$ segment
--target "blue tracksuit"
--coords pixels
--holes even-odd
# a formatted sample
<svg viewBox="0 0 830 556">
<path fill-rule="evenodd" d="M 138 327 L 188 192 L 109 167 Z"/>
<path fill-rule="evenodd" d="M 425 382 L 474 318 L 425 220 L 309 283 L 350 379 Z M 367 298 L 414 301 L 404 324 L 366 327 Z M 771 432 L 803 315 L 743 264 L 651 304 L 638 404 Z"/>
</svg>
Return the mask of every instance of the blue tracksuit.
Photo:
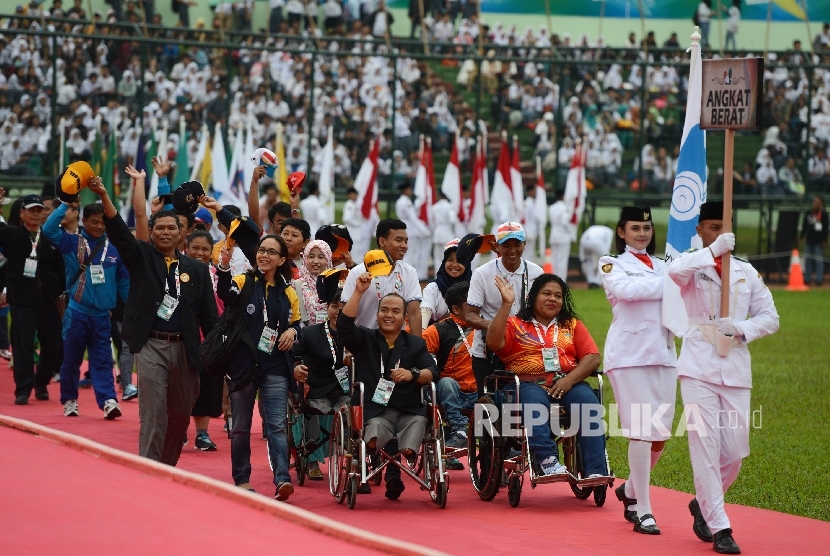
<svg viewBox="0 0 830 556">
<path fill-rule="evenodd" d="M 116 305 L 118 296 L 126 300 L 129 290 L 129 275 L 115 247 L 109 244 L 105 252 L 97 253 L 89 265 L 103 265 L 104 284 L 93 284 L 90 268 L 69 288 L 70 299 L 63 323 L 64 359 L 61 368 L 61 403 L 78 398 L 78 381 L 85 351 L 89 352 L 89 370 L 99 408 L 103 408 L 105 400 L 116 399 L 113 377 L 112 356 L 110 345 L 111 333 L 109 314 Z M 69 234 L 59 227 L 68 207 L 64 203 L 52 213 L 43 227 L 43 232 L 63 253 L 68 283 L 75 276 L 82 260 L 93 251 L 98 243 L 106 240 L 106 235 L 96 240 L 83 231 L 79 234 Z M 81 251 L 81 262 L 78 257 L 79 243 Z M 87 253 L 83 240 L 89 245 Z"/>
</svg>

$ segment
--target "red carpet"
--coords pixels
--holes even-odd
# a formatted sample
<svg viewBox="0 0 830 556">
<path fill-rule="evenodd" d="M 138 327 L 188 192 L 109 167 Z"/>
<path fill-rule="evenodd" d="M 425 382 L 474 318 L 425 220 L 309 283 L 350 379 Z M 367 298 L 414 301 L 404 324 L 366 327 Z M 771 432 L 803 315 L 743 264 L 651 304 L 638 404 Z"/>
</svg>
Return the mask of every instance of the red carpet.
<svg viewBox="0 0 830 556">
<path fill-rule="evenodd" d="M 346 524 L 454 554 L 514 554 L 519 546 L 530 554 L 555 551 L 559 554 L 713 554 L 711 546 L 698 540 L 691 531 L 691 518 L 686 508 L 690 495 L 661 488 L 652 488 L 652 506 L 663 534 L 655 537 L 636 534 L 622 518 L 620 503 L 610 495 L 604 508 L 597 508 L 591 499 L 579 502 L 564 484 L 542 485 L 532 490 L 526 480 L 519 509 L 509 508 L 504 490 L 490 503 L 481 502 L 470 485 L 468 471 L 455 471 L 451 473 L 449 501 L 446 510 L 440 510 L 411 481 L 399 502 L 386 500 L 380 487 L 369 495 L 360 495 L 354 511 L 337 504 L 329 493 L 327 483 L 306 481 L 305 487 L 298 487 L 289 504 Z M 123 417 L 113 422 L 103 420 L 91 390 L 81 390 L 80 418 L 63 418 L 57 383 L 50 386 L 51 402 L 36 402 L 33 398 L 28 406 L 13 406 L 13 380 L 5 364 L 0 362 L 0 414 L 25 419 L 133 453 L 137 453 L 138 423 L 136 401 L 122 403 Z M 827 554 L 822 542 L 830 536 L 830 523 L 744 506 L 728 505 L 736 540 L 746 554 L 796 553 L 801 554 Z M 0 457 L 0 472 L 9 483 L 2 492 L 13 492 L 15 513 L 20 519 L 40 523 L 41 511 L 30 492 L 41 478 L 29 471 L 25 480 L 9 479 L 8 465 L 21 461 L 21 468 L 44 468 L 43 461 L 63 461 L 63 457 L 31 456 L 21 443 L 14 456 Z M 210 433 L 220 450 L 216 452 L 198 452 L 192 449 L 193 431 L 178 467 L 230 483 L 229 443 L 221 428 L 221 420 L 211 421 Z M 252 461 L 254 489 L 266 496 L 273 496 L 274 488 L 259 427 L 255 424 Z M 95 482 L 87 464 L 69 466 L 83 479 L 79 486 L 86 486 L 86 503 L 98 513 L 77 512 L 86 515 L 100 515 L 101 504 L 94 493 Z M 53 477 L 58 486 L 42 487 L 52 492 L 51 498 L 41 504 L 66 503 L 61 481 L 76 481 L 70 474 Z M 176 522 L 175 531 L 188 539 L 185 545 L 196 542 L 195 528 Z M 187 499 L 187 490 L 174 502 L 185 507 L 213 507 L 198 494 L 201 504 Z M 38 534 L 58 541 L 62 534 L 57 529 L 38 527 Z M 116 495 L 130 483 L 122 479 L 104 491 Z M 136 521 L 127 510 L 115 512 L 119 524 Z M 216 537 L 230 536 L 235 527 L 228 523 L 221 526 L 226 535 L 211 535 L 211 544 Z M 9 445 L 0 437 L 3 446 Z"/>
</svg>

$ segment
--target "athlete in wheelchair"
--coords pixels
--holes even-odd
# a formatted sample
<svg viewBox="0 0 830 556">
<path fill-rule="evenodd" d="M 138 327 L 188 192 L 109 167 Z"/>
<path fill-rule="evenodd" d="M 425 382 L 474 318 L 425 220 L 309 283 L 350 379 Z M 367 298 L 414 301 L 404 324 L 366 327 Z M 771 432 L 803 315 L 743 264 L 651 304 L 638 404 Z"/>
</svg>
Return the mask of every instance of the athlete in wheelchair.
<svg viewBox="0 0 830 556">
<path fill-rule="evenodd" d="M 576 315 L 568 287 L 558 276 L 545 274 L 536 278 L 529 292 L 526 305 L 516 316 L 508 317 L 516 294 L 512 286 L 498 276 L 494 279 L 502 297 L 502 306 L 490 324 L 486 336 L 487 347 L 499 357 L 506 371 L 497 371 L 485 380 L 483 403 L 477 404 L 473 432 L 470 438 L 468 459 L 473 483 L 482 500 L 492 500 L 506 480 L 511 507 L 519 504 L 525 471 L 529 471 L 532 488 L 541 483 L 569 482 L 576 496 L 583 499 L 594 493 L 595 504 L 602 506 L 614 476 L 609 472 L 601 405 L 601 376 L 599 390 L 595 390 L 584 380 L 591 376 L 598 376 L 599 352 L 587 329 Z M 564 462 L 559 459 L 559 444 L 563 446 Z"/>
<path fill-rule="evenodd" d="M 295 379 L 301 383 L 297 399 L 289 402 L 289 424 L 293 427 L 296 423 L 299 435 L 289 434 L 289 449 L 295 451 L 295 465 L 299 486 L 303 485 L 307 474 L 313 479 L 309 469 L 310 461 L 314 453 L 327 454 L 326 443 L 330 436 L 331 417 L 336 411 L 349 405 L 350 382 L 349 357 L 344 354 L 344 348 L 337 331 L 337 320 L 343 305 L 340 301 L 339 270 L 318 277 L 317 289 L 320 300 L 327 303 L 327 319 L 323 322 L 301 329 L 299 340 L 292 349 L 292 354 L 297 362 L 293 370 Z"/>
<path fill-rule="evenodd" d="M 404 298 L 395 293 L 384 296 L 379 301 L 377 316 L 378 329 L 372 329 L 354 324 L 360 300 L 372 283 L 371 274 L 365 273 L 357 279 L 355 291 L 337 319 L 340 338 L 353 357 L 352 405 L 348 413 L 343 407 L 335 413 L 330 444 L 329 480 L 332 493 L 338 502 L 347 501 L 350 508 L 354 507 L 359 486 L 379 476 L 387 468 L 385 498 L 398 499 L 405 487 L 400 475 L 402 471 L 431 494 L 433 501 L 443 508 L 446 503 L 449 476 L 444 467 L 442 429 L 435 396 L 434 382 L 438 377 L 436 365 L 423 340 L 402 330 L 406 310 Z M 378 455 L 376 466 L 371 466 L 371 458 Z M 423 469 L 423 478 L 416 473 L 417 468 Z"/>
</svg>

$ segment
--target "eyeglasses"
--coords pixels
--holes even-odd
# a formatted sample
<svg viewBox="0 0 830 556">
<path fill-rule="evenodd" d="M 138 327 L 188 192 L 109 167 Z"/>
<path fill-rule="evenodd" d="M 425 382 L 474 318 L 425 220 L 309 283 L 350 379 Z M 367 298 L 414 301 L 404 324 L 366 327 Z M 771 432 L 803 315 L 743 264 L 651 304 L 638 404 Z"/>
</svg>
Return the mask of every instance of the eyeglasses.
<svg viewBox="0 0 830 556">
<path fill-rule="evenodd" d="M 257 249 L 257 254 L 266 254 L 273 257 L 280 257 L 281 253 L 277 250 L 272 248 L 273 249 L 268 249 L 261 247 Z"/>
</svg>

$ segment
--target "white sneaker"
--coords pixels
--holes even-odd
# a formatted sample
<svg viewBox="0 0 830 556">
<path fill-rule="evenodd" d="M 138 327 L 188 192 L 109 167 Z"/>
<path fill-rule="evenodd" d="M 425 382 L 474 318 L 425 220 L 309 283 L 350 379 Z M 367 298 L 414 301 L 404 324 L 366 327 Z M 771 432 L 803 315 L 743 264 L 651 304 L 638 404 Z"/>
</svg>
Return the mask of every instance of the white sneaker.
<svg viewBox="0 0 830 556">
<path fill-rule="evenodd" d="M 560 463 L 556 456 L 550 456 L 540 463 L 544 476 L 549 476 L 567 474 L 567 467 Z"/>
<path fill-rule="evenodd" d="M 120 407 L 115 399 L 110 399 L 105 402 L 103 410 L 105 419 L 112 420 L 122 415 Z"/>
<path fill-rule="evenodd" d="M 69 417 L 78 417 L 79 413 L 77 400 L 68 400 L 63 404 L 64 416 Z"/>
<path fill-rule="evenodd" d="M 0 349 L 0 357 L 9 361 L 12 359 L 12 353 L 10 350 L 6 349 Z"/>
</svg>

